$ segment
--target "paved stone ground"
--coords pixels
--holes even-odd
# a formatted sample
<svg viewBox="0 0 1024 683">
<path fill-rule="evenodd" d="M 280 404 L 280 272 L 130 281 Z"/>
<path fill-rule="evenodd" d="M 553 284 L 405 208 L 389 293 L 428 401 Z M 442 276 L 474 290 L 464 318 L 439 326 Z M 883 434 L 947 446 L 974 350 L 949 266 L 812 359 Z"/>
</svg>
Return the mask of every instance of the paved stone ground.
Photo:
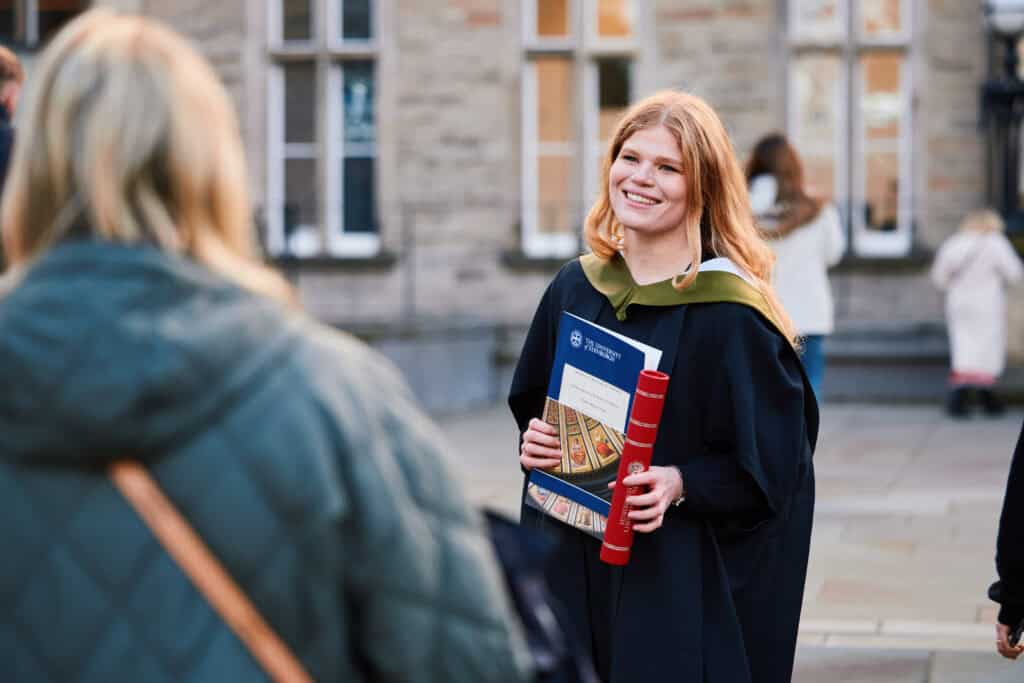
<svg viewBox="0 0 1024 683">
<path fill-rule="evenodd" d="M 1003 661 L 994 651 L 994 607 L 984 595 L 993 577 L 994 540 L 1009 461 L 1023 417 L 1018 410 L 998 419 L 948 420 L 932 406 L 825 405 L 816 461 L 818 491 L 814 533 L 797 662 L 796 683 L 995 683 L 1024 682 L 1024 665 Z M 462 470 L 476 502 L 517 516 L 520 481 L 514 422 L 502 406 L 441 422 L 463 464 Z"/>
</svg>

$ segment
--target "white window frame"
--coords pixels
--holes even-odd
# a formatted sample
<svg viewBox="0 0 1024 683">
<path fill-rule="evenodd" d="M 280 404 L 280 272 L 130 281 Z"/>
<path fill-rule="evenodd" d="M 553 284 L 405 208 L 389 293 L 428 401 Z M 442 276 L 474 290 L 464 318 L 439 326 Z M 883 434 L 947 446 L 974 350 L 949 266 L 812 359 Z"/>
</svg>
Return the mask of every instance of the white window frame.
<svg viewBox="0 0 1024 683">
<path fill-rule="evenodd" d="M 529 258 L 563 258 L 579 252 L 583 221 L 590 202 L 596 194 L 598 179 L 597 165 L 604 151 L 603 142 L 597 139 L 599 132 L 599 106 L 598 59 L 619 57 L 630 59 L 630 101 L 634 101 L 639 91 L 638 78 L 646 55 L 637 36 L 647 29 L 645 18 L 648 8 L 647 0 L 632 0 L 634 12 L 633 35 L 628 38 L 597 38 L 597 23 L 598 0 L 568 0 L 568 38 L 536 37 L 536 0 L 524 0 L 521 31 L 523 48 L 522 86 L 521 93 L 522 147 L 521 190 L 522 195 L 521 230 L 521 249 Z M 542 150 L 538 140 L 536 58 L 548 55 L 568 58 L 573 66 L 573 80 L 576 111 L 572 112 L 572 120 L 580 122 L 570 143 L 545 145 L 548 151 L 570 154 L 576 175 L 575 195 L 580 199 L 573 215 L 579 229 L 569 233 L 545 234 L 540 232 L 538 211 L 539 179 L 536 168 Z"/>
<path fill-rule="evenodd" d="M 853 155 L 858 161 L 853 170 L 852 197 L 855 209 L 852 213 L 852 246 L 859 255 L 873 257 L 903 256 L 910 252 L 912 244 L 913 217 L 912 196 L 913 179 L 912 150 L 912 99 L 911 61 L 908 47 L 903 53 L 900 100 L 901 106 L 900 135 L 897 141 L 899 160 L 897 208 L 897 229 L 890 234 L 868 229 L 862 208 L 867 202 L 866 181 L 867 167 L 863 162 L 865 146 L 863 119 L 859 114 L 859 106 L 855 106 L 855 118 L 853 146 Z M 853 78 L 855 94 L 851 101 L 859 105 L 862 100 L 864 86 L 860 68 L 855 68 Z"/>
<path fill-rule="evenodd" d="M 371 0 L 372 38 L 342 40 L 342 0 L 311 0 L 311 40 L 283 41 L 282 0 L 266 0 L 268 4 L 268 38 L 269 70 L 267 84 L 267 248 L 272 255 L 289 255 L 284 238 L 285 164 L 288 159 L 315 159 L 317 163 L 317 190 L 320 248 L 316 254 L 299 256 L 371 257 L 379 253 L 381 246 L 379 217 L 376 232 L 345 232 L 342 168 L 347 153 L 344 139 L 343 92 L 345 64 L 352 61 L 370 61 L 375 65 L 375 124 L 379 121 L 381 2 Z M 296 60 L 314 63 L 316 72 L 315 133 L 313 143 L 285 143 L 284 64 Z M 378 145 L 374 142 L 366 151 L 370 151 L 375 161 L 375 174 L 380 175 Z M 374 198 L 376 212 L 380 215 L 380 193 L 378 189 Z"/>
<path fill-rule="evenodd" d="M 799 54 L 833 55 L 839 58 L 842 77 L 841 94 L 843 105 L 838 109 L 839 143 L 836 149 L 835 199 L 846 215 L 851 235 L 851 249 L 861 257 L 903 257 L 911 251 L 913 237 L 914 142 L 913 137 L 915 111 L 913 106 L 915 86 L 913 63 L 914 1 L 901 1 L 901 32 L 876 39 L 863 37 L 860 11 L 861 3 L 857 0 L 840 0 L 839 20 L 846 29 L 840 36 L 828 37 L 800 34 L 798 0 L 788 0 L 790 67 L 787 71 L 788 90 L 787 105 L 787 129 L 793 139 L 799 139 L 792 58 Z M 889 234 L 867 228 L 865 220 L 866 178 L 864 124 L 861 108 L 863 89 L 859 57 L 873 52 L 896 52 L 902 55 L 900 136 L 897 144 L 900 161 L 897 206 L 897 229 Z"/>
<path fill-rule="evenodd" d="M 799 0 L 788 0 L 788 21 L 790 42 L 804 46 L 838 47 L 845 39 L 850 21 L 848 0 L 839 0 L 839 11 L 837 19 L 838 30 L 835 34 L 816 35 L 805 33 L 800 20 Z"/>
</svg>

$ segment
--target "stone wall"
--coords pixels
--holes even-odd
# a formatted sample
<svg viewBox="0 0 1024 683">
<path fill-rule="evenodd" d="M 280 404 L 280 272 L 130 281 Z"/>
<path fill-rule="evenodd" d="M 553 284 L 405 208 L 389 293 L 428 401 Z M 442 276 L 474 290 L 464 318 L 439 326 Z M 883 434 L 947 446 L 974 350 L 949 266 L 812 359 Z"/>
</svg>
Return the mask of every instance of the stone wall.
<svg viewBox="0 0 1024 683">
<path fill-rule="evenodd" d="M 307 304 L 319 316 L 340 324 L 355 324 L 414 316 L 418 318 L 475 318 L 495 321 L 524 319 L 538 297 L 545 277 L 526 277 L 526 284 L 501 266 L 501 253 L 517 246 L 519 178 L 519 84 L 518 3 L 505 0 L 392 0 L 381 30 L 390 33 L 392 53 L 382 54 L 381 89 L 391 88 L 378 110 L 381 142 L 381 233 L 385 249 L 396 257 L 395 265 L 368 274 L 348 271 L 343 267 L 298 273 L 297 280 Z"/>
<path fill-rule="evenodd" d="M 369 275 L 325 268 L 297 272 L 296 279 L 312 312 L 340 324 L 379 322 L 392 316 L 479 318 L 507 324 L 526 324 L 553 267 L 523 270 L 505 266 L 501 254 L 518 249 L 520 142 L 521 3 L 516 0 L 393 0 L 384 30 L 392 33 L 394 59 L 381 75 L 392 80 L 393 98 L 380 107 L 382 155 L 389 146 L 394 153 L 393 172 L 382 174 L 382 237 L 387 249 L 398 258 L 394 266 Z M 642 90 L 682 86 L 705 97 L 718 109 L 742 152 L 763 132 L 781 127 L 783 109 L 777 5 L 771 0 L 717 2 L 660 0 L 652 12 L 656 27 L 653 74 L 641 74 Z"/>
<path fill-rule="evenodd" d="M 662 86 L 682 88 L 707 99 L 722 117 L 742 158 L 762 134 L 784 127 L 785 95 L 784 49 L 782 28 L 777 0 L 658 0 L 656 7 L 658 62 L 658 76 Z"/>
<path fill-rule="evenodd" d="M 415 321 L 444 321 L 468 329 L 484 322 L 510 331 L 525 326 L 556 264 L 511 267 L 505 255 L 517 251 L 520 189 L 520 78 L 522 63 L 520 0 L 381 0 L 378 123 L 382 243 L 391 260 L 370 268 L 329 262 L 288 269 L 311 313 L 329 322 L 358 330 L 407 327 Z M 649 12 L 647 49 L 639 85 L 641 94 L 663 87 L 681 87 L 704 97 L 720 112 L 742 160 L 761 133 L 785 127 L 786 96 L 784 4 L 777 0 L 639 0 Z M 923 249 L 935 248 L 955 227 L 966 211 L 982 203 L 984 192 L 984 152 L 979 127 L 978 90 L 986 69 L 979 0 L 913 0 L 917 38 L 911 52 L 916 90 L 914 203 L 917 241 Z M 266 72 L 264 1 L 247 0 L 105 0 L 165 19 L 192 38 L 212 61 L 240 108 L 257 201 L 265 188 Z M 840 273 L 833 278 L 840 326 L 899 321 L 913 324 L 942 322 L 941 296 L 927 282 L 927 263 L 912 269 Z M 1011 305 L 1011 350 L 1017 362 L 1024 362 L 1024 312 Z"/>
<path fill-rule="evenodd" d="M 918 145 L 923 151 L 917 180 L 918 208 L 917 236 L 922 243 L 933 248 L 954 231 L 966 212 L 981 205 L 985 194 L 985 159 L 983 138 L 979 131 L 979 88 L 985 77 L 985 38 L 981 18 L 980 0 L 929 0 L 920 3 L 924 21 L 920 37 L 920 52 L 917 66 L 920 80 L 917 99 Z"/>
</svg>

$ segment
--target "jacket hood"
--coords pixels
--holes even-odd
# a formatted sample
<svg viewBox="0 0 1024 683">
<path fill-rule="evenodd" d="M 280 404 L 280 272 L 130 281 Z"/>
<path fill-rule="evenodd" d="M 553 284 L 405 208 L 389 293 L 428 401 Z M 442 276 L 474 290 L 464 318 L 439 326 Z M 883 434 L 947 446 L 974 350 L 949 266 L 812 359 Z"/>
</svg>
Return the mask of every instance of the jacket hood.
<svg viewBox="0 0 1024 683">
<path fill-rule="evenodd" d="M 182 442 L 213 422 L 255 387 L 267 381 L 289 349 L 296 318 L 285 314 L 281 306 L 243 290 L 191 261 L 150 248 L 83 241 L 57 246 L 22 273 L 5 276 L 13 279 L 0 302 L 0 458 L 49 465 L 101 465 L 112 459 L 127 457 L 146 460 L 158 457 L 173 442 Z"/>
</svg>

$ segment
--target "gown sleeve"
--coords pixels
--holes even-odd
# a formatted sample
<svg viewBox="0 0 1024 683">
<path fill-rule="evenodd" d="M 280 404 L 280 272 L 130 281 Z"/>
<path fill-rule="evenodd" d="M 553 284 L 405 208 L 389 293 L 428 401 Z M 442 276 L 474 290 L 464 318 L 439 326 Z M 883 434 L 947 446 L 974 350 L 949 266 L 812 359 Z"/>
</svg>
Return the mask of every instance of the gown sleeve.
<svg viewBox="0 0 1024 683">
<path fill-rule="evenodd" d="M 1001 514 L 997 541 L 996 568 L 999 579 L 989 588 L 989 597 L 1001 605 L 997 621 L 1012 627 L 1024 617 L 1024 430 L 1023 428 L 1013 456 Z"/>
<path fill-rule="evenodd" d="M 722 350 L 719 363 L 708 363 L 711 372 L 706 379 L 709 394 L 703 418 L 701 452 L 685 460 L 681 467 L 686 493 L 685 511 L 689 514 L 714 521 L 738 523 L 742 526 L 754 526 L 781 513 L 798 485 L 801 462 L 808 448 L 804 406 L 803 383 L 798 359 L 786 340 L 752 309 L 738 304 L 719 304 L 717 313 L 718 333 L 713 336 Z"/>
<path fill-rule="evenodd" d="M 522 350 L 513 375 L 508 402 L 520 432 L 525 431 L 530 419 L 541 416 L 546 395 L 556 345 L 558 318 L 560 314 L 556 291 L 557 277 L 547 288 L 542 297 L 526 336 Z"/>
</svg>

